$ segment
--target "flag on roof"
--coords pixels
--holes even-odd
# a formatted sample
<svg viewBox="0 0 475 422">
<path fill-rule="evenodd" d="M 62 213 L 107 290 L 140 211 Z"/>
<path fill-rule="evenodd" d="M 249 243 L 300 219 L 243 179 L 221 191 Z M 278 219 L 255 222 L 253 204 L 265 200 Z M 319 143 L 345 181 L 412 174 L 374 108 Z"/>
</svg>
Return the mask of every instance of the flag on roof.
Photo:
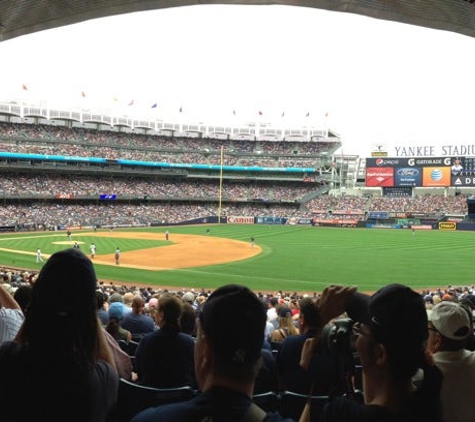
<svg viewBox="0 0 475 422">
<path fill-rule="evenodd" d="M 24 84 L 22 84 L 22 89 L 27 91 L 28 89 L 28 87 Z"/>
</svg>

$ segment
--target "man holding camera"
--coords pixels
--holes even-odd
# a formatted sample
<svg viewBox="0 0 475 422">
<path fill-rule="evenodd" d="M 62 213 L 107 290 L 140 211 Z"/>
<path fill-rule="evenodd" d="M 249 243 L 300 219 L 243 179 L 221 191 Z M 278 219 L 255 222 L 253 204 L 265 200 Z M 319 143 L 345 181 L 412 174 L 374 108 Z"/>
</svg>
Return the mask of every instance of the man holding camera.
<svg viewBox="0 0 475 422">
<path fill-rule="evenodd" d="M 428 335 L 427 324 L 427 315 L 422 297 L 408 287 L 398 284 L 392 284 L 382 288 L 370 297 L 356 292 L 356 288 L 340 286 L 329 286 L 323 292 L 317 303 L 317 310 L 320 320 L 316 336 L 306 341 L 303 349 L 300 364 L 304 370 L 309 367 L 313 351 L 320 340 L 322 329 L 330 320 L 346 311 L 349 317 L 355 322 L 353 329 L 356 336 L 356 348 L 362 364 L 364 404 L 341 396 L 334 399 L 324 406 L 322 418 L 326 422 L 378 422 L 382 421 L 429 422 L 441 421 L 440 391 L 442 376 L 429 354 L 425 353 L 425 346 Z M 424 371 L 424 380 L 417 390 L 411 380 L 419 367 Z"/>
<path fill-rule="evenodd" d="M 298 321 L 300 334 L 286 337 L 283 341 L 277 355 L 276 361 L 280 382 L 280 389 L 303 394 L 309 393 L 312 387 L 312 395 L 329 395 L 333 388 L 333 383 L 337 381 L 336 376 L 336 355 L 322 341 L 317 345 L 312 356 L 308 370 L 303 370 L 300 366 L 300 358 L 303 346 L 306 340 L 314 338 L 317 332 L 319 321 L 314 299 L 307 297 L 300 300 L 300 311 Z"/>
</svg>

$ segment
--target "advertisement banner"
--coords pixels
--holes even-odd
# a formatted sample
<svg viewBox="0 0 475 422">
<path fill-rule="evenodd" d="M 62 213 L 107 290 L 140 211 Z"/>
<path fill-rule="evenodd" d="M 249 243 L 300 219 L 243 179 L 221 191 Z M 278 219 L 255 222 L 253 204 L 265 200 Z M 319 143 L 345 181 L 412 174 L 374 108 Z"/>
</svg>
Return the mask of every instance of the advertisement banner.
<svg viewBox="0 0 475 422">
<path fill-rule="evenodd" d="M 426 187 L 475 186 L 475 157 L 453 157 L 414 157 L 410 158 L 396 157 L 392 157 L 366 158 L 366 187 L 381 187 L 385 188 L 396 187 L 405 187 L 409 188 L 418 187 Z"/>
<path fill-rule="evenodd" d="M 394 168 L 390 167 L 366 167 L 366 187 L 387 187 L 394 186 Z"/>
<path fill-rule="evenodd" d="M 339 227 L 343 226 L 347 227 L 351 226 L 355 226 L 358 224 L 358 220 L 336 219 L 314 219 L 314 224 L 318 226 L 318 225 L 322 226 L 335 226 Z"/>
<path fill-rule="evenodd" d="M 407 186 L 414 187 L 422 185 L 422 172 L 420 168 L 412 167 L 404 167 L 400 168 L 396 168 L 395 175 L 395 186 Z"/>
<path fill-rule="evenodd" d="M 228 216 L 227 219 L 227 223 L 230 224 L 254 224 L 254 217 L 244 216 Z"/>
<path fill-rule="evenodd" d="M 381 212 L 371 211 L 370 213 L 369 211 L 368 218 L 371 219 L 388 219 L 388 213 L 386 212 Z"/>
<path fill-rule="evenodd" d="M 285 218 L 281 217 L 257 217 L 255 222 L 257 223 L 255 224 L 285 224 L 286 220 Z"/>
<path fill-rule="evenodd" d="M 423 167 L 423 187 L 449 187 L 451 183 L 451 176 L 450 167 Z"/>
<path fill-rule="evenodd" d="M 418 230 L 432 230 L 433 227 L 430 225 L 421 225 L 423 224 L 416 226 L 412 226 L 413 229 Z"/>
<path fill-rule="evenodd" d="M 383 196 L 388 197 L 412 197 L 412 187 L 400 186 L 398 187 L 383 187 L 383 193 L 382 191 Z"/>
<path fill-rule="evenodd" d="M 459 187 L 466 187 L 475 186 L 475 176 L 469 176 L 453 175 L 452 178 L 452 186 Z"/>
<path fill-rule="evenodd" d="M 296 217 L 292 217 L 287 220 L 287 224 L 292 225 L 311 225 L 313 224 L 313 220 L 309 218 L 302 218 Z"/>
<path fill-rule="evenodd" d="M 456 230 L 457 226 L 457 223 L 455 222 L 439 222 L 438 228 L 440 229 L 438 230 L 452 230 L 450 231 Z"/>
</svg>

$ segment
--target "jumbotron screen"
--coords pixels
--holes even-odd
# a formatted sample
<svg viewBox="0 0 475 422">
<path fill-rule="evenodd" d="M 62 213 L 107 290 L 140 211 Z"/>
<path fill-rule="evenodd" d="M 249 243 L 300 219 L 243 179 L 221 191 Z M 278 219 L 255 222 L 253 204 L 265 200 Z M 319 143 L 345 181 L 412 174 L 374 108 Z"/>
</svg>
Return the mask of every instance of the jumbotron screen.
<svg viewBox="0 0 475 422">
<path fill-rule="evenodd" d="M 453 187 L 475 186 L 475 157 L 428 157 L 408 158 L 372 157 L 366 159 L 366 187 Z"/>
</svg>

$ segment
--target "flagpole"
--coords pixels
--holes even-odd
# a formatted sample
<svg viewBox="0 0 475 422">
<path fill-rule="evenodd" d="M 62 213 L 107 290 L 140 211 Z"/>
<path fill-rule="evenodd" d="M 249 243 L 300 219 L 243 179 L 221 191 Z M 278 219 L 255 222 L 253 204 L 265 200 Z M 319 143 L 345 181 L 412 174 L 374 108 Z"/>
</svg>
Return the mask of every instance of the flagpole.
<svg viewBox="0 0 475 422">
<path fill-rule="evenodd" d="M 224 151 L 224 147 L 225 146 L 221 145 L 221 149 L 220 168 L 219 189 L 219 196 L 218 217 L 218 223 L 221 223 L 221 217 L 222 197 L 222 192 L 223 172 Z"/>
</svg>

